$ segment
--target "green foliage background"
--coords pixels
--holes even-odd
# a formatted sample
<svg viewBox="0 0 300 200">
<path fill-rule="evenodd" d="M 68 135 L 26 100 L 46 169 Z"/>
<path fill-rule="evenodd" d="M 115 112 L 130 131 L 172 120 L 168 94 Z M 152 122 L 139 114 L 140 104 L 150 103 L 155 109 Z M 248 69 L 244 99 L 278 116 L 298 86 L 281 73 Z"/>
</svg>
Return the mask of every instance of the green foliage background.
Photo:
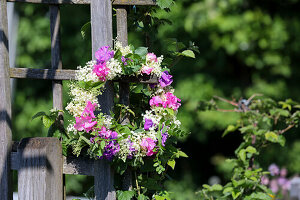
<svg viewBox="0 0 300 200">
<path fill-rule="evenodd" d="M 150 49 L 157 54 L 165 54 L 169 51 L 167 43 L 167 38 L 175 38 L 187 44 L 192 40 L 199 48 L 200 52 L 195 59 L 184 58 L 175 66 L 171 68 L 171 72 L 174 76 L 174 84 L 177 96 L 182 99 L 182 106 L 179 111 L 179 116 L 185 129 L 193 134 L 179 145 L 190 157 L 178 162 L 174 172 L 169 173 L 175 181 L 171 181 L 166 185 L 170 189 L 177 192 L 173 199 L 193 199 L 193 190 L 207 182 L 209 177 L 216 175 L 225 181 L 231 168 L 224 163 L 224 158 L 231 156 L 241 140 L 238 134 L 231 134 L 221 139 L 222 130 L 237 119 L 237 115 L 233 113 L 205 112 L 199 112 L 197 108 L 199 100 L 209 100 L 214 95 L 236 99 L 249 97 L 254 93 L 260 93 L 277 100 L 291 98 L 296 101 L 300 102 L 300 90 L 299 86 L 300 74 L 299 62 L 300 46 L 300 4 L 299 0 L 274 1 L 244 0 L 182 0 L 175 2 L 170 12 L 160 11 L 152 15 L 172 21 L 172 25 L 167 24 L 155 26 L 150 36 Z M 21 3 L 16 5 L 20 18 L 18 40 L 18 51 L 16 67 L 45 68 L 50 68 L 50 31 L 48 7 Z M 31 117 L 38 111 L 50 109 L 52 104 L 51 87 L 51 82 L 32 80 L 17 80 L 13 106 L 13 133 L 14 140 L 30 136 L 45 136 L 46 132 L 38 120 L 31 121 Z M 61 6 L 61 13 L 62 55 L 64 68 L 73 69 L 91 59 L 91 47 L 90 36 L 83 40 L 80 34 L 80 29 L 89 19 L 89 6 Z M 281 166 L 286 166 L 291 174 L 300 173 L 300 141 L 299 130 L 294 130 L 288 133 L 287 147 L 283 149 L 277 145 L 269 147 L 261 156 L 261 163 L 264 168 L 274 162 Z M 67 188 L 70 193 L 83 194 L 92 183 L 92 179 L 78 178 L 74 176 L 67 176 Z M 135 17 L 130 25 L 129 42 L 136 46 L 145 44 L 144 33 L 142 29 L 133 24 Z M 130 7 L 129 12 L 134 14 L 134 9 Z M 224 103 L 224 108 L 229 107 Z"/>
</svg>

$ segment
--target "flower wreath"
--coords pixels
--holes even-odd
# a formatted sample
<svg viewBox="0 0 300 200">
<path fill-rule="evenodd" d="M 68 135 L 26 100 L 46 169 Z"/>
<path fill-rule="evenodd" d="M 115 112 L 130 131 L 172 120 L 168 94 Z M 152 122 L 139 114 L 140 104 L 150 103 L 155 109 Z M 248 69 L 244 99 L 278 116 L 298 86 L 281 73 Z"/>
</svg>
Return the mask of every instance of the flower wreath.
<svg viewBox="0 0 300 200">
<path fill-rule="evenodd" d="M 158 164 L 155 165 L 156 171 L 160 173 L 166 169 L 163 166 L 167 164 L 174 168 L 175 163 L 174 158 L 186 155 L 174 146 L 177 140 L 183 133 L 180 129 L 181 123 L 176 117 L 181 100 L 174 95 L 174 89 L 170 86 L 173 81 L 172 77 L 169 73 L 167 68 L 162 68 L 163 56 L 158 57 L 153 53 L 148 53 L 147 48 L 141 47 L 134 49 L 132 45 L 123 47 L 119 41 L 115 41 L 114 48 L 107 46 L 102 47 L 95 53 L 96 61 L 90 61 L 83 67 L 79 66 L 76 75 L 76 81 L 71 82 L 70 87 L 70 93 L 71 99 L 66 108 L 73 118 L 67 128 L 67 134 L 72 138 L 73 153 L 77 156 L 81 154 L 84 147 L 88 155 L 93 158 L 105 159 L 129 163 L 133 166 L 137 166 L 144 163 L 144 158 L 149 157 L 153 158 Z M 100 112 L 97 96 L 102 94 L 106 81 L 123 78 L 121 76 L 155 76 L 158 80 L 156 84 L 152 84 L 130 83 L 130 97 L 131 105 L 130 107 L 118 104 L 114 105 L 114 113 L 107 115 Z M 120 119 L 123 113 L 130 113 L 128 124 L 120 124 Z M 114 88 L 119 88 L 116 84 Z"/>
</svg>

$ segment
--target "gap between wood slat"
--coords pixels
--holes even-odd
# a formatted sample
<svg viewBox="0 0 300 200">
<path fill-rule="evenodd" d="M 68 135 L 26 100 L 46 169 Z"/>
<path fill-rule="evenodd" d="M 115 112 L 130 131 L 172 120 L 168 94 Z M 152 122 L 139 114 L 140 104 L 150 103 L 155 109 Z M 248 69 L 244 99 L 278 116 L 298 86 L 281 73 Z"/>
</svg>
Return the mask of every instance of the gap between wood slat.
<svg viewBox="0 0 300 200">
<path fill-rule="evenodd" d="M 28 3 L 47 4 L 90 4 L 91 0 L 7 0 L 7 2 L 19 2 Z M 154 0 L 113 0 L 112 3 L 114 5 L 153 5 L 151 6 L 156 5 L 155 1 Z"/>
</svg>

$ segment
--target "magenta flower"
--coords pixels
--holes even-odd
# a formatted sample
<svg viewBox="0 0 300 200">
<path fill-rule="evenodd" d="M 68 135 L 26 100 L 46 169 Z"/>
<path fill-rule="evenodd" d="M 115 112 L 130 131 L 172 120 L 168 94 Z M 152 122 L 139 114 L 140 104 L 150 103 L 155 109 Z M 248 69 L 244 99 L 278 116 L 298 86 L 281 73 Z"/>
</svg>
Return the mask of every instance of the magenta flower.
<svg viewBox="0 0 300 200">
<path fill-rule="evenodd" d="M 100 131 L 98 131 L 98 136 L 104 139 L 116 139 L 118 135 L 117 132 L 109 130 L 108 128 L 107 130 L 105 126 L 102 126 Z"/>
<path fill-rule="evenodd" d="M 150 75 L 153 69 L 154 68 L 144 65 L 142 68 L 141 72 L 145 74 Z"/>
<path fill-rule="evenodd" d="M 160 86 L 163 87 L 169 86 L 173 81 L 172 79 L 172 75 L 169 75 L 168 71 L 164 71 L 163 73 L 162 71 L 161 78 L 159 80 Z"/>
<path fill-rule="evenodd" d="M 165 142 L 167 141 L 168 136 L 169 136 L 167 132 L 166 132 L 162 134 L 162 146 L 165 146 Z"/>
<path fill-rule="evenodd" d="M 271 164 L 268 169 L 270 173 L 272 176 L 279 175 L 279 167 L 275 164 Z"/>
<path fill-rule="evenodd" d="M 163 103 L 162 99 L 158 96 L 155 96 L 151 98 L 149 102 L 150 106 L 154 106 L 154 105 L 158 107 L 162 105 Z"/>
<path fill-rule="evenodd" d="M 87 117 L 80 116 L 82 117 L 75 117 L 76 120 L 76 124 L 75 122 L 74 128 L 78 130 L 79 131 L 83 131 L 84 129 L 87 133 L 91 131 L 93 127 L 97 124 L 97 121 L 92 121 L 92 118 L 89 116 L 85 116 Z"/>
<path fill-rule="evenodd" d="M 141 145 L 143 149 L 147 151 L 146 155 L 149 156 L 151 156 L 157 153 L 152 150 L 154 150 L 156 145 L 156 141 L 150 138 L 143 138 L 143 139 L 140 145 Z"/>
<path fill-rule="evenodd" d="M 151 119 L 149 119 L 145 118 L 144 129 L 144 130 L 148 130 L 147 131 L 154 125 Z"/>
<path fill-rule="evenodd" d="M 178 108 L 182 105 L 178 102 L 182 101 L 180 99 L 175 96 L 175 95 L 170 92 L 167 92 L 165 95 L 166 100 L 163 103 L 163 107 L 166 108 L 166 107 L 170 108 L 174 110 L 178 110 Z"/>
<path fill-rule="evenodd" d="M 146 56 L 146 61 L 155 62 L 157 62 L 157 56 L 153 53 L 148 53 Z"/>
<path fill-rule="evenodd" d="M 109 46 L 104 46 L 102 47 L 98 50 L 96 51 L 95 56 L 97 60 L 98 63 L 102 63 L 107 61 L 112 58 L 113 58 L 114 54 L 114 51 L 111 51 Z"/>
<path fill-rule="evenodd" d="M 110 70 L 106 65 L 106 63 L 104 62 L 100 63 L 98 63 L 95 65 L 94 66 L 93 72 L 98 76 L 99 80 L 104 81 L 102 82 L 106 81 L 106 77 L 108 74 Z"/>
<path fill-rule="evenodd" d="M 87 104 L 81 116 L 90 116 L 92 118 L 96 118 L 94 114 L 95 108 L 97 105 L 96 103 L 93 104 L 89 101 L 87 101 Z"/>
</svg>

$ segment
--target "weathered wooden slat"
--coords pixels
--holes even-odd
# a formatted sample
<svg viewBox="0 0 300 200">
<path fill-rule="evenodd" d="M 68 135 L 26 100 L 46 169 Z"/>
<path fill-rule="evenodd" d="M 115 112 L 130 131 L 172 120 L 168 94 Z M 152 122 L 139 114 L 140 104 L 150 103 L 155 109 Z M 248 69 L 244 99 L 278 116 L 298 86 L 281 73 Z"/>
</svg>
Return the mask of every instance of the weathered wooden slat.
<svg viewBox="0 0 300 200">
<path fill-rule="evenodd" d="M 55 80 L 75 80 L 75 70 L 65 70 L 59 69 L 55 70 L 51 69 L 42 69 L 24 68 L 10 68 L 10 78 L 21 78 L 36 79 Z"/>
<path fill-rule="evenodd" d="M 18 188 L 19 200 L 31 200 L 35 199 L 52 200 L 52 199 L 59 200 L 63 200 L 62 181 L 62 150 L 60 141 L 56 138 L 49 138 L 28 138 L 22 139 L 18 148 L 19 165 L 18 176 Z"/>
<path fill-rule="evenodd" d="M 11 176 L 10 163 L 10 153 L 12 146 L 12 135 L 11 130 L 12 126 L 11 119 L 11 95 L 9 73 L 8 34 L 7 15 L 7 9 L 6 0 L 0 0 L 0 200 L 11 200 L 12 198 Z"/>
<path fill-rule="evenodd" d="M 62 63 L 60 47 L 60 13 L 59 6 L 57 5 L 51 5 L 49 6 L 50 12 L 50 22 L 51 42 L 51 67 L 53 70 L 62 69 Z M 62 81 L 60 80 L 55 80 L 52 82 L 53 102 L 53 108 L 56 108 L 60 110 L 63 110 L 62 89 Z"/>
<path fill-rule="evenodd" d="M 90 4 L 91 2 L 91 0 L 6 0 L 9 2 L 23 2 L 30 3 L 47 4 Z M 115 5 L 156 5 L 155 1 L 153 0 L 112 0 L 112 4 Z"/>
<path fill-rule="evenodd" d="M 75 76 L 76 70 L 69 70 L 61 69 L 63 70 L 57 69 L 59 70 L 46 69 L 42 69 L 22 68 L 10 68 L 10 78 L 21 78 L 34 79 L 55 80 L 75 80 Z M 147 84 L 150 83 L 157 83 L 158 81 L 156 76 L 152 76 L 145 75 L 137 77 L 129 76 L 124 76 L 119 79 L 114 80 L 114 82 L 138 82 Z"/>
<path fill-rule="evenodd" d="M 108 46 L 112 46 L 112 41 L 113 37 L 112 30 L 112 7 L 111 0 L 91 0 L 91 21 L 92 43 L 92 55 L 95 60 L 95 53 L 100 47 L 108 45 Z M 95 194 L 96 200 L 116 200 L 116 194 L 115 190 L 113 186 L 113 173 L 111 167 L 107 161 L 96 161 L 94 166 L 95 170 L 94 172 Z M 114 95 L 113 90 L 114 89 L 112 81 L 108 81 L 105 86 L 105 90 L 101 96 L 99 96 L 99 103 L 103 113 L 109 114 L 113 106 Z"/>
<path fill-rule="evenodd" d="M 117 36 L 118 40 L 122 43 L 123 47 L 128 45 L 128 40 L 127 19 L 127 11 L 125 6 L 118 6 L 116 9 L 117 29 Z M 129 83 L 127 82 L 120 82 L 119 85 L 119 97 L 120 95 L 119 103 L 128 106 L 130 105 L 129 93 L 130 93 Z M 132 185 L 132 173 L 130 169 L 129 168 L 125 171 L 122 186 L 122 190 L 132 190 L 133 186 Z M 120 123 L 123 124 L 127 124 L 130 122 L 129 117 L 129 113 L 125 113 L 122 117 L 121 115 Z"/>
</svg>

